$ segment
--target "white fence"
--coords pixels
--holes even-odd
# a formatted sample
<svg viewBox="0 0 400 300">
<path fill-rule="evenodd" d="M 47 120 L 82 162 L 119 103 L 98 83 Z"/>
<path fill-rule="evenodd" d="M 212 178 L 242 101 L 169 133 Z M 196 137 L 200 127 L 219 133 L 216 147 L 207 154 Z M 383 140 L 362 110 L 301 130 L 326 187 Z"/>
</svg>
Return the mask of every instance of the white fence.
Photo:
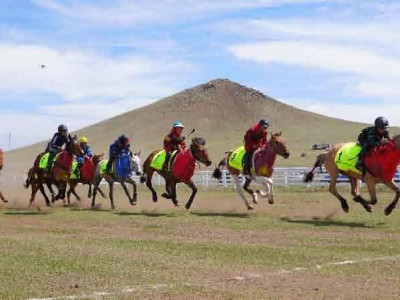
<svg viewBox="0 0 400 300">
<path fill-rule="evenodd" d="M 311 169 L 308 167 L 278 167 L 274 169 L 273 178 L 275 186 L 292 187 L 302 187 L 307 188 L 319 186 L 329 186 L 329 175 L 323 168 L 322 172 L 318 168 L 315 174 L 314 179 L 312 183 L 304 183 L 303 181 L 304 175 Z M 207 188 L 210 187 L 233 187 L 233 183 L 230 174 L 227 170 L 222 170 L 222 176 L 221 180 L 214 179 L 212 176 L 213 171 L 196 171 L 193 177 L 193 180 L 196 185 Z M 5 173 L 0 177 L 3 184 L 22 184 L 26 178 L 26 174 L 16 175 L 8 175 Z M 157 174 L 153 178 L 153 185 L 164 185 L 165 183 L 163 178 Z M 340 176 L 338 182 L 339 185 L 348 184 L 348 179 L 344 176 Z M 399 169 L 395 177 L 395 181 L 400 185 Z M 135 176 L 135 180 L 139 180 L 139 176 Z M 244 182 L 244 178 L 240 177 L 241 181 Z M 252 184 L 257 185 L 257 182 Z"/>
</svg>

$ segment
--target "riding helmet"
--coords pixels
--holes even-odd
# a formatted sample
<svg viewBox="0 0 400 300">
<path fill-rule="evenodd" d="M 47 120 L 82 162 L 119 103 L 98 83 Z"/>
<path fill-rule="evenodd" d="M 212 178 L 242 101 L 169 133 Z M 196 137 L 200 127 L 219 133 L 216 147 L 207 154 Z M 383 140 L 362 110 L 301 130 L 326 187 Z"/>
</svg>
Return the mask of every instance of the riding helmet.
<svg viewBox="0 0 400 300">
<path fill-rule="evenodd" d="M 265 119 L 261 119 L 259 122 L 259 126 L 261 127 L 264 126 L 268 127 L 270 126 L 270 122 L 269 121 Z"/>
<path fill-rule="evenodd" d="M 64 131 L 68 131 L 68 129 L 66 125 L 62 124 L 58 126 L 58 130 L 59 132 Z"/>
<path fill-rule="evenodd" d="M 87 143 L 88 142 L 87 138 L 83 136 L 83 137 L 80 138 L 80 142 L 83 143 Z"/>
<path fill-rule="evenodd" d="M 376 117 L 375 123 L 375 127 L 378 128 L 385 128 L 389 126 L 388 120 L 384 117 L 378 117 L 377 119 Z"/>
<path fill-rule="evenodd" d="M 173 128 L 184 128 L 184 125 L 179 121 L 177 121 L 173 123 Z"/>
</svg>

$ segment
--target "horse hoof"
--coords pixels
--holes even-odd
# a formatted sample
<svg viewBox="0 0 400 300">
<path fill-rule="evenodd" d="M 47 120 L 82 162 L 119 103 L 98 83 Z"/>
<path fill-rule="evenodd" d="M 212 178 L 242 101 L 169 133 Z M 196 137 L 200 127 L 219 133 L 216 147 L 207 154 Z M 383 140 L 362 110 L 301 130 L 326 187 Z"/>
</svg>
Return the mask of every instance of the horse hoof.
<svg viewBox="0 0 400 300">
<path fill-rule="evenodd" d="M 9 201 L 5 199 L 1 201 L 3 201 L 3 203 L 8 203 Z"/>
<path fill-rule="evenodd" d="M 172 199 L 171 195 L 169 195 L 169 194 L 164 192 L 164 193 L 161 194 L 162 197 L 166 199 Z"/>
<path fill-rule="evenodd" d="M 250 211 L 254 209 L 255 208 L 251 205 L 250 205 L 246 208 Z"/>
<path fill-rule="evenodd" d="M 111 209 L 114 210 L 115 210 L 115 206 L 111 206 Z"/>
<path fill-rule="evenodd" d="M 190 209 L 190 205 L 188 204 L 186 204 L 185 207 L 188 211 Z"/>
<path fill-rule="evenodd" d="M 268 199 L 268 203 L 272 205 L 273 203 L 274 205 L 274 199 Z"/>
<path fill-rule="evenodd" d="M 152 201 L 156 203 L 158 200 L 157 198 L 153 198 Z"/>
<path fill-rule="evenodd" d="M 373 206 L 372 206 L 368 204 L 365 206 L 366 211 L 371 213 L 372 212 L 374 211 Z"/>
<path fill-rule="evenodd" d="M 386 207 L 384 211 L 384 212 L 386 216 L 390 215 L 393 210 L 393 209 L 390 205 Z"/>
<path fill-rule="evenodd" d="M 180 207 L 180 203 L 178 202 L 174 202 L 175 207 Z"/>
<path fill-rule="evenodd" d="M 137 205 L 137 201 L 130 201 L 130 203 L 132 206 L 136 206 Z"/>
</svg>

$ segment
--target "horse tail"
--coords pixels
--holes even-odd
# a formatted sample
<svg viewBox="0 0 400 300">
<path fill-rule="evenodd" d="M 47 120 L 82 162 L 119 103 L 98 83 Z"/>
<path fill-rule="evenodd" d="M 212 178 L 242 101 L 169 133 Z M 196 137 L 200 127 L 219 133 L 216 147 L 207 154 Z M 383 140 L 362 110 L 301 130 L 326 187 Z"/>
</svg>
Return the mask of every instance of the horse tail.
<svg viewBox="0 0 400 300">
<path fill-rule="evenodd" d="M 222 178 L 222 173 L 221 168 L 222 166 L 226 166 L 227 164 L 227 156 L 224 156 L 222 160 L 219 163 L 217 167 L 214 171 L 212 176 L 217 179 L 218 179 L 218 180 Z"/>
<path fill-rule="evenodd" d="M 312 181 L 314 177 L 315 170 L 316 168 L 320 168 L 322 171 L 322 165 L 325 163 L 327 152 L 326 152 L 318 155 L 315 162 L 313 167 L 311 171 L 307 173 L 303 181 L 307 183 Z"/>
<path fill-rule="evenodd" d="M 34 169 L 33 167 L 29 169 L 25 183 L 22 185 L 27 189 L 28 189 L 32 183 L 34 178 Z"/>
</svg>

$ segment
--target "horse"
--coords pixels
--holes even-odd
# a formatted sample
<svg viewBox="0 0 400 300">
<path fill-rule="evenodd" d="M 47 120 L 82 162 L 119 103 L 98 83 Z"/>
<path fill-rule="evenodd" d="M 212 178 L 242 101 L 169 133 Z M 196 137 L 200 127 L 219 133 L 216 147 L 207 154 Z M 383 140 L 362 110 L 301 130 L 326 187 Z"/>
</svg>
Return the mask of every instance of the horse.
<svg viewBox="0 0 400 300">
<path fill-rule="evenodd" d="M 156 150 L 151 153 L 145 161 L 143 165 L 143 174 L 140 179 L 141 183 L 145 183 L 152 193 L 152 198 L 153 202 L 157 202 L 158 200 L 157 194 L 152 185 L 152 178 L 154 173 L 156 172 L 164 178 L 166 183 L 166 192 L 161 195 L 163 197 L 167 199 L 171 199 L 175 206 L 179 206 L 179 203 L 177 199 L 176 186 L 177 183 L 182 182 L 191 188 L 192 192 L 188 201 L 185 206 L 187 210 L 190 208 L 197 192 L 197 188 L 191 179 L 194 173 L 196 161 L 200 162 L 209 167 L 212 163 L 209 157 L 208 151 L 205 145 L 206 141 L 200 137 L 196 137 L 191 140 L 191 144 L 189 148 L 184 150 L 181 149 L 171 156 L 169 164 L 171 167 L 164 171 L 162 168 L 163 160 L 156 169 L 152 163 L 157 156 L 157 155 L 164 152 L 160 150 Z"/>
<path fill-rule="evenodd" d="M 82 167 L 80 169 L 80 178 L 74 178 L 70 177 L 68 181 L 69 187 L 67 194 L 68 206 L 70 203 L 70 195 L 72 194 L 76 197 L 79 202 L 81 199 L 75 190 L 76 186 L 80 183 L 86 185 L 84 184 L 89 184 L 88 198 L 92 198 L 92 184 L 94 184 L 95 171 L 98 164 L 103 158 L 104 154 L 99 155 L 94 155 L 91 157 L 85 157 Z M 106 196 L 98 186 L 98 190 L 103 198 L 106 198 Z"/>
<path fill-rule="evenodd" d="M 1 173 L 1 172 L 4 166 L 4 153 L 2 149 L 0 149 L 0 175 Z M 7 203 L 8 201 L 5 197 L 1 190 L 0 191 L 0 200 L 1 198 L 2 202 Z"/>
<path fill-rule="evenodd" d="M 65 202 L 66 185 L 71 172 L 72 162 L 73 164 L 74 155 L 81 155 L 83 154 L 75 135 L 73 138 L 70 134 L 65 148 L 57 156 L 55 160 L 54 165 L 51 171 L 47 172 L 45 168 L 40 168 L 40 163 L 46 152 L 39 154 L 35 160 L 33 168 L 29 173 L 25 185 L 26 189 L 31 185 L 31 197 L 29 203 L 30 207 L 34 202 L 37 191 L 40 190 L 44 197 L 46 202 L 46 206 L 51 206 L 50 201 L 45 192 L 43 184 L 46 184 L 52 194 L 52 203 L 56 200 L 61 199 Z M 53 183 L 58 187 L 58 193 L 56 196 L 51 186 Z"/>
<path fill-rule="evenodd" d="M 369 151 L 364 160 L 366 169 L 364 175 L 353 167 L 348 170 L 339 169 L 337 162 L 340 162 L 341 153 L 349 143 L 340 143 L 335 145 L 327 152 L 318 156 L 311 171 L 307 173 L 304 179 L 305 182 L 310 182 L 313 180 L 315 169 L 325 164 L 326 169 L 330 175 L 330 181 L 329 192 L 335 196 L 339 201 L 344 212 L 348 213 L 349 207 L 345 198 L 340 195 L 336 187 L 338 175 L 343 174 L 349 178 L 351 186 L 351 193 L 353 197 L 353 201 L 360 203 L 366 211 L 373 212 L 373 205 L 377 204 L 376 184 L 380 183 L 384 184 L 396 193 L 392 202 L 386 207 L 384 211 L 386 215 L 390 214 L 396 206 L 400 196 L 400 190 L 394 182 L 393 179 L 400 160 L 400 133 L 391 139 L 387 141 L 382 145 Z M 365 180 L 371 200 L 370 202 L 366 200 L 361 196 L 358 184 L 358 180 Z M 358 158 L 358 152 L 352 158 L 354 166 Z"/>
<path fill-rule="evenodd" d="M 112 209 L 116 209 L 115 208 L 113 197 L 113 184 L 116 182 L 120 183 L 128 197 L 129 201 L 131 205 L 137 205 L 137 186 L 136 182 L 132 178 L 132 172 L 139 176 L 141 173 L 141 162 L 139 157 L 140 153 L 131 154 L 122 156 L 113 163 L 113 170 L 112 174 L 105 173 L 105 170 L 108 160 L 103 160 L 99 162 L 96 168 L 94 179 L 94 186 L 92 200 L 92 207 L 96 206 L 95 205 L 95 200 L 97 192 L 99 189 L 100 181 L 104 178 L 107 182 L 109 186 L 109 195 Z M 129 183 L 133 185 L 133 196 L 131 197 L 127 188 L 126 183 Z"/>
<path fill-rule="evenodd" d="M 280 133 L 271 134 L 271 137 L 265 146 L 255 151 L 252 157 L 254 169 L 252 176 L 245 176 L 245 182 L 243 188 L 240 184 L 239 177 L 242 173 L 243 159 L 239 159 L 239 165 L 233 166 L 230 162 L 235 159 L 235 151 L 229 151 L 225 157 L 221 161 L 213 173 L 213 177 L 219 180 L 222 178 L 221 166 L 227 166 L 228 169 L 234 181 L 236 191 L 243 201 L 248 210 L 252 210 L 254 208 L 245 197 L 242 188 L 249 193 L 252 197 L 254 205 L 258 203 L 258 194 L 263 198 L 268 197 L 268 202 L 273 205 L 274 201 L 273 181 L 271 177 L 273 172 L 273 168 L 277 155 L 279 155 L 286 159 L 291 155 L 287 148 L 285 139 L 284 139 L 281 131 Z M 259 182 L 266 188 L 266 193 L 259 190 L 253 191 L 249 187 L 254 178 L 255 182 Z M 244 148 L 241 153 L 244 154 Z"/>
</svg>

